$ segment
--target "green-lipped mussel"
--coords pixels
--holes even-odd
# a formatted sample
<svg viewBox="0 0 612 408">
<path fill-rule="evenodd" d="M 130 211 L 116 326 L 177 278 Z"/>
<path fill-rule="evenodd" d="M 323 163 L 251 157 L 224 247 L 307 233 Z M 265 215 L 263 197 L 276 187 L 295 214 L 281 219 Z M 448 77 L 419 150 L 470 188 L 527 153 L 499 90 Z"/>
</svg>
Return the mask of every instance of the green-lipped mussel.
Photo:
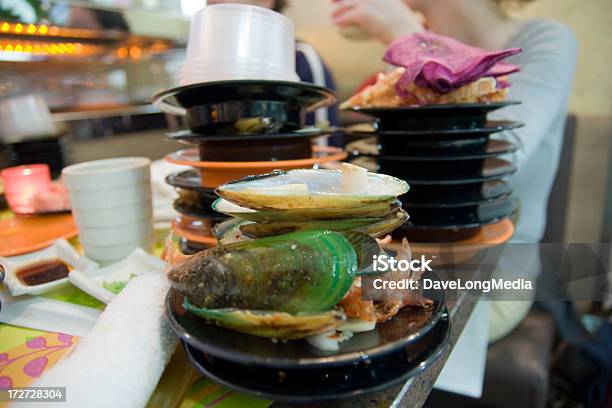
<svg viewBox="0 0 612 408">
<path fill-rule="evenodd" d="M 168 276 L 173 286 L 187 297 L 190 303 L 196 306 L 210 309 L 229 308 L 278 311 L 292 314 L 321 312 L 333 309 L 349 289 L 359 269 L 370 265 L 359 265 L 372 259 L 372 248 L 377 251 L 378 247 L 371 237 L 360 234 L 349 235 L 327 231 L 306 231 L 229 244 L 205 250 L 193 256 L 170 270 Z"/>
<path fill-rule="evenodd" d="M 292 221 L 331 220 L 357 218 L 381 218 L 398 212 L 401 208 L 401 202 L 398 200 L 385 201 L 351 208 L 325 208 L 303 209 L 279 210 L 255 210 L 239 206 L 219 197 L 212 205 L 213 210 L 227 215 L 233 217 L 249 221 L 266 223 Z"/>
<path fill-rule="evenodd" d="M 244 223 L 238 227 L 240 231 L 244 236 L 251 238 L 259 238 L 301 231 L 318 230 L 327 230 L 339 232 L 346 231 L 354 231 L 369 235 L 376 238 L 386 235 L 403 224 L 408 218 L 407 212 L 400 210 L 398 212 L 383 218 L 362 218 L 331 220 L 290 221 L 267 223 Z M 236 233 L 233 229 L 231 232 Z"/>
<path fill-rule="evenodd" d="M 408 184 L 400 179 L 382 174 L 364 173 L 361 185 L 357 185 L 355 191 L 350 191 L 351 186 L 347 186 L 347 172 L 336 170 L 299 169 L 288 171 L 277 171 L 263 175 L 247 177 L 243 179 L 225 184 L 217 188 L 217 193 L 223 198 L 237 205 L 257 210 L 271 210 L 322 209 L 334 208 L 339 209 L 354 209 L 372 204 L 390 202 L 408 191 Z"/>
<path fill-rule="evenodd" d="M 184 303 L 185 309 L 194 314 L 205 319 L 215 322 L 218 326 L 261 337 L 289 340 L 297 339 L 332 330 L 346 321 L 344 313 L 340 310 L 335 310 L 309 314 L 291 314 L 280 312 L 242 310 L 236 309 L 206 309 L 191 305 L 186 299 Z"/>
</svg>

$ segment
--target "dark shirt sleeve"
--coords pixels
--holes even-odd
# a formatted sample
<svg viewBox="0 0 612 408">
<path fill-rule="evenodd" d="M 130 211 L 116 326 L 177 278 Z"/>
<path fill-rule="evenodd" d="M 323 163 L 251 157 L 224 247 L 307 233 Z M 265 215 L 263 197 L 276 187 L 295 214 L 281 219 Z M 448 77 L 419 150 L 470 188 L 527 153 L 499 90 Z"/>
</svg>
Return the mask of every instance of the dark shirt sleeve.
<svg viewBox="0 0 612 408">
<path fill-rule="evenodd" d="M 313 77 L 312 70 L 306 57 L 301 51 L 296 51 L 296 71 L 301 81 L 313 83 Z M 341 126 L 339 114 L 338 102 L 328 108 L 328 119 L 331 126 Z M 336 93 L 336 86 L 335 81 L 331 72 L 325 63 L 322 61 L 325 77 L 325 86 Z M 330 138 L 330 145 L 340 146 L 342 141 L 341 136 L 334 136 Z M 313 113 L 307 114 L 306 125 L 313 126 L 315 123 L 315 117 Z"/>
</svg>

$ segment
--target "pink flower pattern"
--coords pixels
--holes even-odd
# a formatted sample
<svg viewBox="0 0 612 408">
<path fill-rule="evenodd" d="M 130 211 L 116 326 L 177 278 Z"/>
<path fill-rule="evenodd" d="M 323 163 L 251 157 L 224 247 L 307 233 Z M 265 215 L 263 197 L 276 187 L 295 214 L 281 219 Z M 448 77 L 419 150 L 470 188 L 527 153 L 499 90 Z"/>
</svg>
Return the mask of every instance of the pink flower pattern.
<svg viewBox="0 0 612 408">
<path fill-rule="evenodd" d="M 55 353 L 66 350 L 75 344 L 74 337 L 66 334 L 58 333 L 57 338 L 60 344 L 49 345 L 45 337 L 39 336 L 28 340 L 25 344 L 25 349 L 27 351 L 17 355 L 10 355 L 10 353 L 0 353 L 0 389 L 12 388 L 13 380 L 10 376 L 2 375 L 5 370 L 12 365 L 19 362 L 23 364 L 24 360 L 31 359 L 23 365 L 22 370 L 24 374 L 33 379 L 40 377 L 49 364 L 49 356 Z"/>
</svg>

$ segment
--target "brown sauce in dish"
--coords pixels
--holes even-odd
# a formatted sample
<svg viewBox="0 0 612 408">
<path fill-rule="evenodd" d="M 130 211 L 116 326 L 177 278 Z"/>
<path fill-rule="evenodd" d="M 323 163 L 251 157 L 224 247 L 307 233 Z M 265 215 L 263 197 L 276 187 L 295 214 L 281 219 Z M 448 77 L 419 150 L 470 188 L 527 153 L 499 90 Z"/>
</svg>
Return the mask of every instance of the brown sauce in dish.
<svg viewBox="0 0 612 408">
<path fill-rule="evenodd" d="M 29 286 L 34 286 L 50 282 L 64 278 L 68 276 L 70 269 L 65 263 L 56 259 L 50 260 L 40 261 L 21 268 L 16 271 L 16 275 L 23 284 Z"/>
</svg>

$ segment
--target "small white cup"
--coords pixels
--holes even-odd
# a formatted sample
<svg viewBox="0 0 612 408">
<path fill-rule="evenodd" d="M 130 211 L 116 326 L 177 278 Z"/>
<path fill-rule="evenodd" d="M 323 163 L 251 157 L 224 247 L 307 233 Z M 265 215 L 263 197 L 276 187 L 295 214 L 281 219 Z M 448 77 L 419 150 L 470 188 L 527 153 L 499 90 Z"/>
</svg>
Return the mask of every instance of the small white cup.
<svg viewBox="0 0 612 408">
<path fill-rule="evenodd" d="M 41 95 L 33 94 L 28 94 L 4 99 L 0 102 L 0 139 L 5 143 L 14 143 L 39 137 L 52 136 L 57 134 L 58 130 L 53 121 L 47 103 Z"/>
<path fill-rule="evenodd" d="M 143 237 L 142 239 L 124 243 L 106 245 L 88 244 L 82 244 L 85 252 L 90 257 L 103 264 L 113 263 L 124 259 L 131 254 L 134 248 L 142 248 L 150 252 L 153 247 L 155 238 L 153 234 L 151 236 Z"/>
<path fill-rule="evenodd" d="M 86 162 L 66 167 L 61 174 L 70 194 L 73 215 L 79 229 L 79 236 L 86 255 L 94 260 L 105 262 L 120 260 L 138 247 L 151 251 L 154 240 L 153 219 L 150 177 L 150 160 L 142 157 L 127 157 Z"/>
<path fill-rule="evenodd" d="M 80 210 L 93 210 L 110 209 L 118 207 L 123 207 L 137 203 L 151 201 L 151 189 L 149 179 L 143 182 L 128 186 L 124 186 L 113 189 L 106 189 L 94 191 L 77 191 L 71 192 L 71 201 L 73 208 L 77 208 Z"/>
<path fill-rule="evenodd" d="M 125 157 L 121 158 L 105 159 L 85 162 L 69 166 L 63 169 L 62 174 L 63 179 L 70 192 L 81 191 L 97 191 L 109 189 L 114 189 L 125 186 L 131 186 L 145 182 L 150 180 L 150 159 L 142 157 Z"/>
<path fill-rule="evenodd" d="M 102 209 L 84 210 L 79 211 L 78 215 L 77 224 L 82 228 L 93 228 L 118 226 L 143 219 L 152 219 L 152 206 L 150 200 L 145 202 L 130 204 L 120 207 Z M 78 214 L 73 213 L 76 219 Z"/>
<path fill-rule="evenodd" d="M 79 239 L 82 245 L 102 246 L 127 243 L 137 241 L 143 237 L 147 237 L 153 235 L 153 222 L 149 219 L 143 219 L 133 222 L 118 226 L 108 227 L 84 227 L 79 229 L 80 237 Z"/>
<path fill-rule="evenodd" d="M 192 16 L 186 60 L 179 76 L 179 84 L 184 85 L 203 82 L 248 79 L 299 81 L 295 70 L 295 49 L 294 26 L 291 20 L 279 13 L 262 7 L 240 4 L 218 4 L 205 7 Z"/>
</svg>

